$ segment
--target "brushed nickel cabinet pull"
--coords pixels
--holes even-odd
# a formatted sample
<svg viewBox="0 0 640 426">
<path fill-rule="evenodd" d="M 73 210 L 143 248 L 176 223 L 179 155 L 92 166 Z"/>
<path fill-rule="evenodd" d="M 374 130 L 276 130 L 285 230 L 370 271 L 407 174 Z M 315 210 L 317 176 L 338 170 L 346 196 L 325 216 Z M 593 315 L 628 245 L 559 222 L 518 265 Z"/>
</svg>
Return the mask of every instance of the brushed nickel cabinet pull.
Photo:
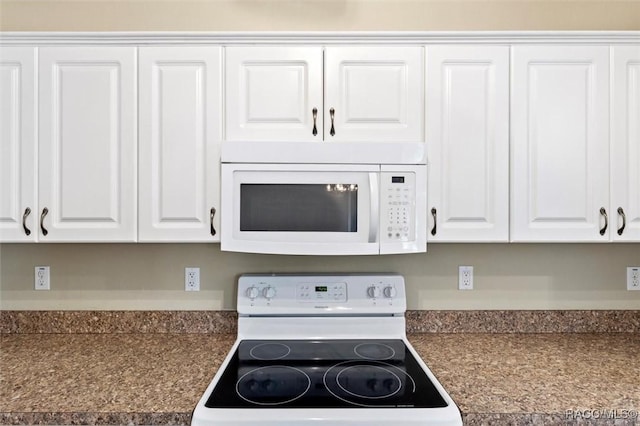
<svg viewBox="0 0 640 426">
<path fill-rule="evenodd" d="M 606 231 L 608 227 L 608 216 L 605 208 L 603 206 L 600 210 L 600 214 L 603 216 L 605 221 L 604 226 L 601 230 L 600 228 L 600 235 L 605 235 Z"/>
<path fill-rule="evenodd" d="M 26 222 L 27 217 L 30 215 L 31 211 L 32 210 L 28 207 L 27 207 L 23 215 L 22 222 L 23 228 L 26 235 L 29 236 L 31 233 L 30 229 L 27 227 Z"/>
<path fill-rule="evenodd" d="M 48 208 L 44 207 L 42 211 L 40 221 L 40 225 L 42 233 L 44 236 L 48 235 L 48 231 L 44 226 L 44 220 L 47 215 L 49 211 Z"/>
<path fill-rule="evenodd" d="M 431 235 L 435 236 L 437 232 L 437 212 L 436 208 L 432 208 L 431 211 L 431 213 L 433 217 L 433 227 L 431 231 Z"/>
<path fill-rule="evenodd" d="M 335 110 L 334 108 L 330 108 L 330 115 L 331 123 L 330 134 L 331 136 L 335 136 L 334 118 L 335 118 Z"/>
<path fill-rule="evenodd" d="M 317 136 L 318 131 L 317 130 L 317 108 L 313 108 L 312 112 L 313 116 L 313 128 L 312 132 L 313 136 Z"/>
<path fill-rule="evenodd" d="M 212 207 L 210 211 L 210 232 L 212 236 L 215 236 L 217 232 L 216 231 L 214 227 L 214 218 L 216 211 L 216 209 Z"/>
<path fill-rule="evenodd" d="M 622 217 L 622 225 L 617 231 L 618 235 L 622 235 L 626 226 L 626 216 L 623 209 L 620 206 L 617 210 L 618 214 Z"/>
</svg>

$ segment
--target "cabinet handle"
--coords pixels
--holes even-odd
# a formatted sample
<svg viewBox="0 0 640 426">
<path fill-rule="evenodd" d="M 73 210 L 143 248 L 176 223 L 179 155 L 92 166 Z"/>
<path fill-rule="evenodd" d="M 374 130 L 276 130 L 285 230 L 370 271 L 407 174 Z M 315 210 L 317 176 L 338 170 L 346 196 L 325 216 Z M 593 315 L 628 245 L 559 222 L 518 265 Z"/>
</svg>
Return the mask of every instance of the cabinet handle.
<svg viewBox="0 0 640 426">
<path fill-rule="evenodd" d="M 210 232 L 212 236 L 215 236 L 217 232 L 216 231 L 214 227 L 214 218 L 216 211 L 216 209 L 212 207 L 210 210 Z"/>
<path fill-rule="evenodd" d="M 27 228 L 26 221 L 27 217 L 30 215 L 31 211 L 32 210 L 28 207 L 27 207 L 23 215 L 22 222 L 23 228 L 26 235 L 29 236 L 31 233 L 30 229 Z"/>
<path fill-rule="evenodd" d="M 335 136 L 334 118 L 335 118 L 335 110 L 334 108 L 330 108 L 329 113 L 330 111 L 330 117 L 331 123 L 330 134 L 331 136 Z"/>
<path fill-rule="evenodd" d="M 313 128 L 312 132 L 313 136 L 316 136 L 318 132 L 317 131 L 317 108 L 313 108 L 312 112 L 313 116 Z"/>
<path fill-rule="evenodd" d="M 42 233 L 45 237 L 48 233 L 48 231 L 44 226 L 44 220 L 47 215 L 49 211 L 48 208 L 44 207 L 42 211 L 40 221 L 40 225 Z"/>
<path fill-rule="evenodd" d="M 617 231 L 618 235 L 622 235 L 626 226 L 626 216 L 623 209 L 620 206 L 617 210 L 618 214 L 622 217 L 622 225 Z"/>
<path fill-rule="evenodd" d="M 431 213 L 433 217 L 433 227 L 431 231 L 431 235 L 435 236 L 437 232 L 437 212 L 436 208 L 432 208 L 431 211 Z"/>
<path fill-rule="evenodd" d="M 608 227 L 608 216 L 605 208 L 603 206 L 600 210 L 600 214 L 604 217 L 604 221 L 605 221 L 604 226 L 601 230 L 600 228 L 600 235 L 604 235 L 605 234 Z"/>
</svg>

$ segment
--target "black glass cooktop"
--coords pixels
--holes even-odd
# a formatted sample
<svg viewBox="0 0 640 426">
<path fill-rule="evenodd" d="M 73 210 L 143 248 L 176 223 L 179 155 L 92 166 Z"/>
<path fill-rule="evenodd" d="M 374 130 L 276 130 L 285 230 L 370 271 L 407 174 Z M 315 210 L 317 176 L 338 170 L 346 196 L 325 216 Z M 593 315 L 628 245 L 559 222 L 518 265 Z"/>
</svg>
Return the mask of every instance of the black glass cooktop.
<svg viewBox="0 0 640 426">
<path fill-rule="evenodd" d="M 444 407 L 448 405 L 403 342 L 399 340 L 242 340 L 205 405 L 210 408 L 355 408 L 359 407 L 378 408 L 427 408 Z"/>
</svg>

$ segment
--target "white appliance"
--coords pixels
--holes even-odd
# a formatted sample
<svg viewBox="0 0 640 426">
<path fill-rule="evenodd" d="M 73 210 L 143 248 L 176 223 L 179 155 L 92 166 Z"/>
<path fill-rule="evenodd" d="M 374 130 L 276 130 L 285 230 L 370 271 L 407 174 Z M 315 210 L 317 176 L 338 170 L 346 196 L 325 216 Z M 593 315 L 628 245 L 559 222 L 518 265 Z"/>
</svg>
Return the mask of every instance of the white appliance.
<svg viewBox="0 0 640 426">
<path fill-rule="evenodd" d="M 387 426 L 392 425 L 415 426 L 462 426 L 461 415 L 456 405 L 407 340 L 405 330 L 406 295 L 403 276 L 394 274 L 373 275 L 242 275 L 238 284 L 238 338 L 194 410 L 191 425 L 196 426 Z"/>
<path fill-rule="evenodd" d="M 424 143 L 357 143 L 227 142 L 222 144 L 221 237 L 221 249 L 225 251 L 283 254 L 323 255 L 390 254 L 425 252 L 427 227 L 426 158 Z"/>
</svg>

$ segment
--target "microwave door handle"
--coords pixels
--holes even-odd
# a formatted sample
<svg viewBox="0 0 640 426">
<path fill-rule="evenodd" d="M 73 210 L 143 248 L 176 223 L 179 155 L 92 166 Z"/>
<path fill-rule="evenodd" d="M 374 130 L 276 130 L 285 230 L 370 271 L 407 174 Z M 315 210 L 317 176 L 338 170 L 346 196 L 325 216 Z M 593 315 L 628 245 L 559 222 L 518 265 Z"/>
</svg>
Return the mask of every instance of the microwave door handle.
<svg viewBox="0 0 640 426">
<path fill-rule="evenodd" d="M 379 177 L 379 173 L 371 172 L 373 173 L 369 173 L 370 205 L 369 237 L 369 242 L 373 243 L 378 241 L 379 217 L 379 183 L 378 181 Z"/>
</svg>

